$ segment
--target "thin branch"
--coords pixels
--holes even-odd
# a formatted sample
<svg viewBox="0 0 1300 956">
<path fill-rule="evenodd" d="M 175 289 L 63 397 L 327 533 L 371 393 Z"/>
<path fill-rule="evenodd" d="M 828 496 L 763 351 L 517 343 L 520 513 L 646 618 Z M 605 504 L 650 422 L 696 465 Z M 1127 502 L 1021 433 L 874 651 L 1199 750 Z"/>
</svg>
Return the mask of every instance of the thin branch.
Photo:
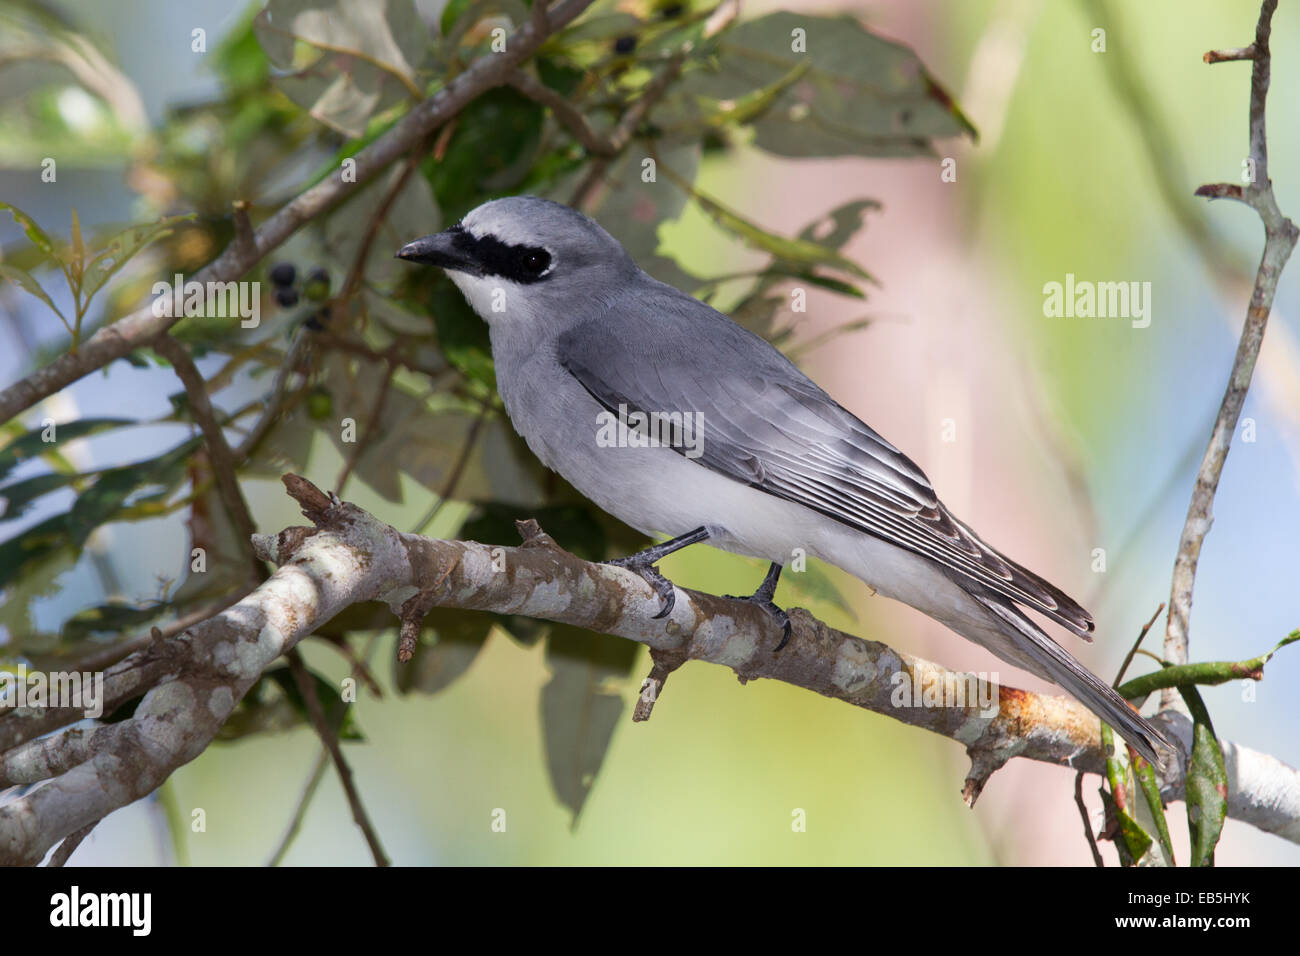
<svg viewBox="0 0 1300 956">
<path fill-rule="evenodd" d="M 1080 771 L 1075 777 L 1074 796 L 1075 802 L 1078 809 L 1085 834 L 1095 866 L 1099 868 L 1104 868 L 1105 864 L 1098 845 L 1096 837 L 1093 831 L 1089 812 L 1083 798 L 1083 785 L 1085 774 Z"/>
<path fill-rule="evenodd" d="M 1161 602 L 1151 617 L 1140 630 L 1137 638 L 1122 662 L 1112 686 L 1118 688 L 1133 659 L 1138 652 L 1142 642 L 1165 607 L 1165 603 Z"/>
<path fill-rule="evenodd" d="M 343 181 L 341 169 L 301 193 L 256 229 L 252 250 L 243 243 L 232 242 L 219 257 L 190 278 L 200 283 L 238 280 L 263 257 L 281 244 L 306 223 L 325 212 L 400 157 L 488 89 L 504 84 L 511 70 L 534 53 L 549 35 L 574 20 L 589 6 L 592 0 L 561 0 L 543 16 L 533 17 L 507 38 L 504 51 L 482 55 L 434 95 L 415 106 L 395 126 L 355 155 L 355 181 Z M 141 347 L 172 327 L 181 317 L 155 316 L 152 302 L 101 329 L 79 346 L 0 393 L 0 422 L 8 420 L 75 381 Z"/>
<path fill-rule="evenodd" d="M 575 208 L 583 208 L 603 179 L 611 157 L 618 155 L 627 147 L 651 109 L 679 75 L 688 52 L 684 50 L 673 55 L 663 69 L 652 79 L 609 134 L 607 142 L 607 152 L 602 153 L 593 163 L 568 203 Z"/>
<path fill-rule="evenodd" d="M 248 542 L 257 529 L 239 484 L 235 457 L 215 416 L 203 377 L 183 344 L 165 332 L 152 342 L 155 350 L 169 361 L 186 390 L 189 411 L 203 435 L 209 459 L 212 465 L 217 489 L 239 541 Z M 255 582 L 266 578 L 265 569 L 248 547 L 247 553 L 250 564 L 250 580 Z"/>
<path fill-rule="evenodd" d="M 341 494 L 360 459 L 368 448 L 379 429 L 380 422 L 396 370 L 396 364 L 389 361 L 371 412 L 355 445 L 345 461 L 335 485 L 335 494 Z"/>
<path fill-rule="evenodd" d="M 355 784 L 350 766 L 342 753 L 337 732 L 330 724 L 324 712 L 315 683 L 296 647 L 286 654 L 293 677 L 305 701 L 310 719 L 333 763 L 347 798 L 354 820 L 363 833 L 377 867 L 386 867 L 390 864 L 367 813 Z"/>
<path fill-rule="evenodd" d="M 357 289 L 363 276 L 366 262 L 374 242 L 392 206 L 409 181 L 412 175 L 418 169 L 430 137 L 425 137 L 411 152 L 402 169 L 372 215 L 351 267 L 342 286 L 339 301 L 348 301 Z"/>
<path fill-rule="evenodd" d="M 572 105 L 569 99 L 526 72 L 517 69 L 509 76 L 509 84 L 522 94 L 537 103 L 550 109 L 555 118 L 579 143 L 591 155 L 608 157 L 616 155 L 617 151 L 611 139 L 602 135 L 587 119 L 584 113 Z"/>
<path fill-rule="evenodd" d="M 1164 651 L 1165 658 L 1177 665 L 1188 661 L 1188 632 L 1195 576 L 1202 545 L 1212 523 L 1213 502 L 1232 439 L 1250 385 L 1282 269 L 1292 253 L 1300 231 L 1279 210 L 1269 177 L 1265 109 L 1270 77 L 1269 31 L 1277 0 L 1264 0 L 1256 29 L 1249 110 L 1249 154 L 1254 170 L 1254 180 L 1242 190 L 1242 201 L 1256 210 L 1265 226 L 1265 242 L 1243 328 L 1226 389 L 1195 483 L 1181 537 L 1172 577 Z M 1177 691 L 1167 688 L 1162 694 L 1162 707 L 1175 707 Z"/>
<path fill-rule="evenodd" d="M 1252 44 L 1242 48 L 1207 51 L 1203 56 L 1203 63 L 1212 64 L 1235 61 L 1251 60 L 1255 59 L 1256 47 Z"/>
<path fill-rule="evenodd" d="M 454 464 L 438 493 L 436 500 L 429 510 L 413 528 L 413 533 L 420 534 L 432 523 L 456 489 L 467 466 L 474 446 L 491 409 L 490 405 L 485 402 L 471 425 Z"/>
<path fill-rule="evenodd" d="M 275 852 L 267 863 L 268 868 L 279 866 L 299 832 L 307 810 L 316 793 L 329 762 L 329 753 L 323 747 L 317 756 L 311 773 L 300 797 L 293 816 Z"/>
<path fill-rule="evenodd" d="M 71 856 L 90 833 L 98 825 L 97 821 L 81 828 L 66 837 L 52 855 L 47 865 L 51 868 L 62 868 Z"/>
</svg>

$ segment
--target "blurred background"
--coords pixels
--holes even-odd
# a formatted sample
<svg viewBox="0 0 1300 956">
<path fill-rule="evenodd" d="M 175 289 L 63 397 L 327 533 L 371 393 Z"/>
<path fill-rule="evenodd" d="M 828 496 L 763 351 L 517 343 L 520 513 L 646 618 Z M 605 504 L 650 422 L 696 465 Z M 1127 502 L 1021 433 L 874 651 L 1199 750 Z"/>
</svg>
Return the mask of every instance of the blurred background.
<svg viewBox="0 0 1300 956">
<path fill-rule="evenodd" d="M 920 464 L 950 508 L 990 542 L 1080 599 L 1098 618 L 1097 642 L 1068 649 L 1107 680 L 1168 591 L 1191 482 L 1224 388 L 1263 235 L 1253 210 L 1191 199 L 1200 183 L 1240 180 L 1245 149 L 1248 64 L 1203 65 L 1204 51 L 1249 43 L 1259 11 L 1254 0 L 1153 0 L 1140 4 L 1011 0 L 905 0 L 838 4 L 746 2 L 745 18 L 774 10 L 853 13 L 877 32 L 914 49 L 981 134 L 940 143 L 940 158 L 787 160 L 747 147 L 701 160 L 698 188 L 772 231 L 791 235 L 828 209 L 861 197 L 882 203 L 844 252 L 879 280 L 864 303 L 813 291 L 791 344 L 808 374 Z M 538 716 L 548 670 L 541 644 L 525 648 L 495 630 L 465 673 L 438 696 L 393 693 L 391 632 L 372 649 L 385 699 L 363 693 L 354 716 L 367 741 L 345 748 L 386 850 L 398 864 L 1091 864 L 1067 770 L 1015 760 L 993 777 L 973 811 L 959 799 L 967 761 L 961 745 L 778 683 L 740 684 L 727 669 L 695 663 L 674 674 L 649 723 L 633 725 L 630 706 L 650 662 L 642 647 L 631 679 L 610 685 L 626 706 L 577 822 L 551 789 Z M 1245 414 L 1254 431 L 1235 436 L 1199 567 L 1190 634 L 1193 660 L 1240 659 L 1264 652 L 1300 623 L 1295 571 L 1300 525 L 1300 302 L 1294 262 L 1284 277 Z M 162 798 L 142 801 L 105 820 L 71 859 L 86 864 L 260 864 L 273 853 L 309 781 L 321 747 L 308 726 L 214 746 L 174 776 Z M 177 105 L 217 93 L 216 80 L 189 42 L 196 25 L 216 39 L 246 20 L 246 3 L 65 0 L 58 6 L 105 49 L 139 91 L 150 123 Z M 180 521 L 163 517 L 97 532 L 88 554 L 33 606 L 37 621 L 57 622 L 108 594 L 150 595 L 187 547 Z M 0 147 L 0 195 L 44 223 L 65 224 L 74 205 L 84 225 L 132 219 L 121 154 L 88 150 L 61 163 L 58 190 L 40 184 L 32 159 L 12 142 Z M 847 608 L 826 600 L 809 606 L 831 624 L 958 669 L 993 673 L 1016 687 L 1049 687 L 830 568 Z M 1289 649 L 1270 662 L 1263 683 L 1203 689 L 1219 735 L 1300 765 L 1300 655 Z M 1300 85 L 1300 10 L 1285 2 L 1274 21 L 1269 143 L 1274 183 L 1283 212 L 1300 216 L 1300 127 L 1291 108 Z M 166 412 L 171 372 L 114 365 L 28 412 L 26 423 L 96 414 L 152 417 Z M 371 860 L 332 771 L 326 772 L 284 862 L 291 864 L 365 864 Z M 1079 279 L 1151 283 L 1151 322 L 1045 316 L 1044 284 Z M 661 251 L 703 278 L 745 268 L 755 256 L 692 206 L 660 231 Z M 16 381 L 63 331 L 37 300 L 0 289 L 0 384 Z M 716 593 L 748 593 L 764 571 L 758 563 L 696 547 L 664 563 L 674 581 Z M 1297 865 L 1300 848 L 1229 820 L 1217 853 L 1219 865 Z M 186 433 L 179 425 L 132 431 L 138 447 L 87 439 L 70 450 L 82 468 L 135 460 Z M 359 477 L 345 496 L 400 528 L 429 511 L 429 493 L 403 477 L 403 504 L 388 502 Z M 245 484 L 258 527 L 274 530 L 300 520 L 273 475 Z M 343 463 L 332 444 L 315 442 L 306 475 L 328 484 Z M 307 645 L 305 655 L 321 674 L 342 678 L 348 666 L 334 651 Z M 1184 808 L 1169 812 L 1176 848 L 1186 849 Z M 465 512 L 449 505 L 429 533 L 457 527 Z M 1094 777 L 1085 786 L 1095 825 L 1101 812 Z M 860 330 L 823 340 L 831 329 L 866 318 Z M 205 810 L 206 832 L 188 831 L 193 808 Z M 808 604 L 783 581 L 779 604 Z M 791 831 L 794 810 L 807 812 L 806 832 Z M 942 178 L 941 158 L 955 159 L 955 182 Z M 491 829 L 496 809 L 507 812 L 506 832 Z M 0 240 L 22 235 L 4 216 Z M 1159 645 L 1163 616 L 1147 644 Z"/>
</svg>

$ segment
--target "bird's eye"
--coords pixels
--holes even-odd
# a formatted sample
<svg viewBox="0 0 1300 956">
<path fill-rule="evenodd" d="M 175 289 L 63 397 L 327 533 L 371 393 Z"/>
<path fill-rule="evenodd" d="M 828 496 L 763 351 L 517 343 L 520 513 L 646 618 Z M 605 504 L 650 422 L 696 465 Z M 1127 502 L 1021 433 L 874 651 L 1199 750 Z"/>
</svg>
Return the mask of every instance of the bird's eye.
<svg viewBox="0 0 1300 956">
<path fill-rule="evenodd" d="M 521 263 L 525 273 L 532 276 L 539 276 L 546 271 L 550 263 L 550 256 L 545 250 L 537 249 L 529 249 L 524 252 Z"/>
</svg>

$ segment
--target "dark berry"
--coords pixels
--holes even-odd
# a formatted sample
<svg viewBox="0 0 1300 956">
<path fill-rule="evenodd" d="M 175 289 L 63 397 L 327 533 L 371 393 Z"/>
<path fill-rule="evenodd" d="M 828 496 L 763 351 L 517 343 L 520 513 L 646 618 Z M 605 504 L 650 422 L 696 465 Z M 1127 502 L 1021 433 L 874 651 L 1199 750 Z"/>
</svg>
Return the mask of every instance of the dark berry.
<svg viewBox="0 0 1300 956">
<path fill-rule="evenodd" d="M 297 291 L 292 288 L 286 287 L 282 287 L 276 289 L 275 296 L 276 302 L 283 308 L 290 308 L 296 305 L 299 299 Z"/>
<path fill-rule="evenodd" d="M 635 50 L 637 43 L 636 37 L 631 35 L 626 35 L 616 39 L 614 45 L 614 52 L 620 55 L 627 55 L 631 53 Z"/>
<path fill-rule="evenodd" d="M 296 277 L 296 271 L 295 266 L 291 263 L 283 262 L 274 266 L 270 271 L 269 277 L 271 281 L 275 286 L 283 288 L 292 286 Z"/>
<path fill-rule="evenodd" d="M 305 327 L 311 331 L 316 332 L 323 331 L 330 317 L 327 309 L 320 309 L 307 318 L 303 323 Z"/>
</svg>

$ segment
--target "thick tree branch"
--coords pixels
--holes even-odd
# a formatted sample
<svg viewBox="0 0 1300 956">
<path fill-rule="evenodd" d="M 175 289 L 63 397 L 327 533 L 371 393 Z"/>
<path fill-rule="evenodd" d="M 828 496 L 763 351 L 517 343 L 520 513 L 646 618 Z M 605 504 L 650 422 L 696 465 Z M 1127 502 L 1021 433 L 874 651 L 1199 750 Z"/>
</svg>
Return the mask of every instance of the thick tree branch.
<svg viewBox="0 0 1300 956">
<path fill-rule="evenodd" d="M 213 262 L 189 278 L 198 283 L 236 281 L 307 222 L 326 211 L 416 145 L 483 92 L 506 82 L 511 71 L 540 46 L 548 36 L 570 23 L 588 7 L 592 0 L 560 0 L 543 15 L 539 12 L 507 39 L 504 52 L 485 54 L 433 96 L 413 108 L 398 124 L 355 155 L 355 182 L 344 182 L 339 170 L 303 192 L 261 225 L 251 237 L 238 237 Z M 144 345 L 172 327 L 179 318 L 155 315 L 152 303 L 102 328 L 73 352 L 69 352 L 0 393 L 0 422 L 6 421 L 73 382 Z"/>
<path fill-rule="evenodd" d="M 645 643 L 657 654 L 728 665 L 743 680 L 777 679 L 950 737 L 966 746 L 973 762 L 965 793 L 972 800 L 990 773 L 1014 755 L 1098 773 L 1105 769 L 1097 718 L 1072 700 L 987 684 L 876 643 L 834 630 L 802 610 L 792 610 L 793 635 L 784 651 L 773 653 L 782 635 L 766 612 L 748 602 L 682 590 L 670 618 L 656 621 L 659 599 L 639 577 L 618 567 L 589 563 L 563 551 L 540 530 L 516 549 L 406 535 L 291 474 L 284 483 L 315 526 L 255 538 L 259 556 L 280 566 L 268 581 L 235 605 L 170 641 L 161 642 L 117 665 L 128 671 L 154 667 L 155 680 L 131 719 L 85 732 L 74 729 L 0 753 L 0 785 L 46 779 L 45 785 L 0 808 L 0 864 L 37 862 L 60 839 L 154 790 L 170 773 L 202 752 L 243 695 L 267 666 L 344 608 L 362 601 L 382 600 L 398 615 L 415 595 L 431 595 L 440 606 L 518 614 L 573 625 Z M 1300 843 L 1300 773 L 1268 757 L 1225 742 L 1231 816 Z M 1178 713 L 1163 715 L 1165 729 L 1190 749 L 1190 721 Z M 1162 780 L 1167 797 L 1182 793 L 1184 760 Z M 913 688 L 914 707 L 894 703 L 902 682 Z M 926 691 L 951 704 L 921 703 Z M 0 715 L 0 740 L 12 718 Z"/>
</svg>

